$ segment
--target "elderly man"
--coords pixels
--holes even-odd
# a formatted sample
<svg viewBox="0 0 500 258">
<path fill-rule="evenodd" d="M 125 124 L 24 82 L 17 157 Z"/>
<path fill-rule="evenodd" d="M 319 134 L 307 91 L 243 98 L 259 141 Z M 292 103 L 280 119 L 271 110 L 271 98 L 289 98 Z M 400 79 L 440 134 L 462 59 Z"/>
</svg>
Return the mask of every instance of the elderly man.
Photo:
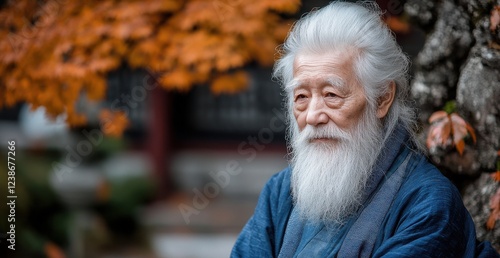
<svg viewBox="0 0 500 258">
<path fill-rule="evenodd" d="M 289 113 L 288 141 L 290 141 L 291 163 L 290 167 L 273 176 L 263 189 L 255 212 L 241 233 L 233 249 L 232 257 L 452 257 L 498 256 L 489 243 L 477 243 L 473 221 L 463 204 L 458 190 L 426 159 L 414 133 L 414 113 L 408 102 L 409 88 L 407 81 L 408 60 L 381 19 L 377 7 L 341 2 L 334 2 L 329 5 L 306 16 L 296 23 L 284 44 L 281 59 L 276 62 L 274 76 L 282 81 L 286 94 Z"/>
</svg>

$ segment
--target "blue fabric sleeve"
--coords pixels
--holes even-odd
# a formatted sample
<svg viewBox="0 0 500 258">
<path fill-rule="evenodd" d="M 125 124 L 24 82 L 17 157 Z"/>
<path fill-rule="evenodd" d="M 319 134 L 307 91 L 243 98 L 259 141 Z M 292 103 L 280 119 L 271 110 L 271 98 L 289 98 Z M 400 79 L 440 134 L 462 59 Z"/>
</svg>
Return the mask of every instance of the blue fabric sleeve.
<svg viewBox="0 0 500 258">
<path fill-rule="evenodd" d="M 402 194 L 397 198 L 389 211 L 390 215 L 386 217 L 383 236 L 378 239 L 383 239 L 372 257 L 475 257 L 476 239 L 474 224 L 463 203 L 457 189 L 433 166 L 424 161 L 415 172 L 410 175 L 407 182 L 401 189 Z"/>
<path fill-rule="evenodd" d="M 253 215 L 244 227 L 237 240 L 232 250 L 231 257 L 277 257 L 283 240 L 284 232 L 291 208 L 291 198 L 289 192 L 290 187 L 289 178 L 290 174 L 288 168 L 272 177 L 266 184 L 260 195 L 255 211 Z"/>
</svg>

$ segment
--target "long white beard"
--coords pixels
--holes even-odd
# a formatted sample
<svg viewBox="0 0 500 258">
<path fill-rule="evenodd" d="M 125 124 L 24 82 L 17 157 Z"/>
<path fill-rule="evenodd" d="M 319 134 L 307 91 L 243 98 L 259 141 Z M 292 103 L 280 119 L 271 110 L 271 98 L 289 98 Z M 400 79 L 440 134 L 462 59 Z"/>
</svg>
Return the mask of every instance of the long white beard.
<svg viewBox="0 0 500 258">
<path fill-rule="evenodd" d="M 355 213 L 361 204 L 365 189 L 377 157 L 382 147 L 383 135 L 381 122 L 375 115 L 371 108 L 367 106 L 366 110 L 358 124 L 346 132 L 331 124 L 319 127 L 307 126 L 299 133 L 294 119 L 292 119 L 294 125 L 290 132 L 290 138 L 292 142 L 292 176 L 291 180 L 293 200 L 302 218 L 315 222 L 331 222 L 343 224 L 349 216 Z M 336 141 L 330 142 L 311 143 L 310 140 L 315 138 L 332 138 Z"/>
</svg>

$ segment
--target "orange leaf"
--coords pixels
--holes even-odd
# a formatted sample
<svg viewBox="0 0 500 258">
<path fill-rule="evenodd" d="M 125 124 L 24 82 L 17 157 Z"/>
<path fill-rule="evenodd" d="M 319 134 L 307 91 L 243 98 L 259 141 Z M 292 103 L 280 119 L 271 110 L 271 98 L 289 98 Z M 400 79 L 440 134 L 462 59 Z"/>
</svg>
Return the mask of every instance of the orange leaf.
<svg viewBox="0 0 500 258">
<path fill-rule="evenodd" d="M 104 134 L 109 136 L 116 137 L 120 137 L 129 124 L 129 122 L 125 113 L 121 111 L 115 112 L 105 109 L 107 110 L 102 110 L 99 116 L 101 128 Z"/>
<path fill-rule="evenodd" d="M 287 13 L 293 13 L 297 11 L 300 5 L 300 1 L 298 0 L 275 0 L 273 1 L 266 1 L 266 3 L 270 5 L 270 9 Z"/>
<path fill-rule="evenodd" d="M 453 113 L 449 115 L 444 111 L 438 111 L 433 113 L 429 119 L 429 121 L 431 124 L 427 138 L 426 144 L 429 149 L 438 146 L 445 146 L 449 145 L 448 141 L 451 136 L 452 138 L 451 145 L 455 146 L 460 155 L 464 155 L 463 154 L 465 147 L 464 139 L 468 134 L 470 134 L 474 142 L 476 142 L 476 136 L 473 128 L 461 117 L 457 113 Z"/>
<path fill-rule="evenodd" d="M 465 146 L 464 139 L 468 134 L 469 132 L 475 144 L 476 140 L 476 136 L 474 131 L 472 127 L 462 118 L 456 113 L 454 113 L 450 115 L 450 116 L 452 123 L 452 127 L 453 141 L 456 146 L 456 147 L 459 152 L 461 156 L 462 154 Z"/>
<path fill-rule="evenodd" d="M 492 177 L 495 181 L 500 182 L 500 171 L 496 171 L 492 176 Z"/>
<path fill-rule="evenodd" d="M 385 21 L 389 28 L 393 31 L 397 33 L 408 33 L 410 30 L 410 24 L 399 17 L 392 16 L 388 16 Z"/>
<path fill-rule="evenodd" d="M 120 61 L 118 58 L 112 57 L 107 57 L 109 58 L 93 59 L 88 65 L 88 67 L 91 71 L 96 72 L 107 72 L 118 67 L 120 65 Z"/>
<path fill-rule="evenodd" d="M 457 150 L 461 157 L 463 154 L 465 146 L 465 142 L 462 140 L 458 140 L 460 141 L 456 142 L 455 146 Z"/>
<path fill-rule="evenodd" d="M 487 230 L 492 230 L 495 226 L 495 225 L 497 218 L 498 215 L 497 212 L 493 212 L 493 210 L 490 214 L 490 215 L 487 220 L 486 225 Z"/>
<path fill-rule="evenodd" d="M 430 122 L 428 123 L 432 123 L 434 122 L 442 119 L 448 116 L 448 114 L 444 111 L 437 111 L 433 113 L 430 117 L 428 121 Z"/>
<path fill-rule="evenodd" d="M 102 180 L 98 185 L 96 192 L 96 197 L 98 201 L 103 202 L 107 201 L 110 197 L 110 193 L 111 189 L 110 185 L 106 180 Z"/>
<path fill-rule="evenodd" d="M 472 138 L 473 141 L 476 142 L 476 134 L 473 129 L 472 126 L 456 113 L 452 113 L 454 114 L 451 114 L 451 118 L 453 129 L 453 138 L 455 142 L 456 143 L 466 137 L 468 132 Z"/>
<path fill-rule="evenodd" d="M 211 90 L 214 94 L 227 93 L 235 93 L 242 90 L 246 88 L 248 84 L 248 75 L 244 72 L 236 72 L 238 73 L 222 75 L 218 77 L 212 82 L 211 86 Z"/>
<path fill-rule="evenodd" d="M 444 145 L 449 137 L 451 132 L 451 124 L 448 122 L 444 123 L 443 122 L 441 133 L 439 136 L 441 139 L 441 144 L 443 144 Z"/>
<path fill-rule="evenodd" d="M 446 146 L 449 139 L 452 133 L 451 119 L 446 112 L 442 111 L 438 111 L 433 113 L 429 119 L 429 121 L 432 121 L 431 124 L 426 142 L 428 148 L 432 148 L 436 146 Z"/>
<path fill-rule="evenodd" d="M 500 219 L 500 188 L 498 188 L 495 194 L 491 197 L 490 202 L 490 206 L 491 212 L 486 224 L 486 229 L 491 230 L 494 228 L 496 220 Z"/>
<path fill-rule="evenodd" d="M 450 115 L 450 116 L 452 124 L 452 128 L 453 140 L 455 144 L 458 144 L 458 142 L 463 140 L 467 135 L 466 122 L 459 116 L 455 113 L 454 113 Z"/>
<path fill-rule="evenodd" d="M 90 100 L 96 101 L 104 98 L 106 94 L 106 85 L 107 87 L 106 79 L 102 77 L 92 76 L 87 78 L 87 82 L 85 86 L 87 97 Z"/>
<path fill-rule="evenodd" d="M 191 87 L 192 81 L 192 77 L 190 73 L 184 69 L 180 68 L 176 69 L 171 72 L 167 73 L 162 76 L 161 77 L 159 81 L 162 86 L 169 89 L 175 89 L 183 91 L 188 91 Z"/>
<path fill-rule="evenodd" d="M 472 138 L 474 143 L 476 143 L 476 135 L 474 130 L 470 124 L 468 123 L 466 123 L 466 128 L 469 133 L 470 134 Z"/>
<path fill-rule="evenodd" d="M 87 123 L 87 119 L 84 115 L 75 113 L 73 112 L 68 112 L 68 115 L 66 119 L 67 123 L 71 126 L 80 126 L 85 125 L 86 121 Z"/>
<path fill-rule="evenodd" d="M 51 242 L 47 242 L 44 247 L 44 251 L 45 253 L 48 258 L 64 258 L 66 257 L 64 253 L 60 247 L 55 244 Z"/>
<path fill-rule="evenodd" d="M 490 29 L 493 33 L 496 29 L 500 24 L 500 6 L 495 6 L 491 12 L 490 21 Z"/>
<path fill-rule="evenodd" d="M 499 187 L 494 195 L 493 194 L 490 200 L 490 208 L 493 209 L 500 209 L 500 189 Z"/>
</svg>

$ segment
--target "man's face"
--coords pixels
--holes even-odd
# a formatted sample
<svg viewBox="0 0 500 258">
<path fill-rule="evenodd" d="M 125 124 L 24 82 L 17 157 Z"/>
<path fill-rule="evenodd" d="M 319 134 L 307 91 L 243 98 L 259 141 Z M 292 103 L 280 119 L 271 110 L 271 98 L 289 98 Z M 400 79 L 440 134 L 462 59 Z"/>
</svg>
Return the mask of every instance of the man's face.
<svg viewBox="0 0 500 258">
<path fill-rule="evenodd" d="M 362 87 L 356 79 L 353 69 L 354 52 L 332 52 L 324 55 L 300 54 L 296 57 L 294 64 L 294 78 L 288 86 L 292 91 L 293 104 L 292 111 L 297 123 L 291 123 L 290 134 L 292 153 L 291 165 L 292 169 L 292 193 L 295 204 L 303 217 L 309 220 L 342 223 L 359 208 L 374 163 L 382 145 L 382 125 L 377 113 L 378 109 L 369 105 Z"/>
<path fill-rule="evenodd" d="M 353 70 L 353 58 L 356 54 L 352 51 L 335 51 L 323 55 L 315 54 L 300 54 L 296 57 L 294 62 L 293 97 L 293 113 L 296 119 L 299 130 L 301 131 L 308 125 L 315 127 L 334 124 L 335 126 L 344 131 L 349 131 L 357 124 L 365 109 L 367 102 L 363 88 L 357 80 Z M 324 142 L 334 141 L 336 139 L 331 139 L 319 138 L 311 141 Z"/>
</svg>

